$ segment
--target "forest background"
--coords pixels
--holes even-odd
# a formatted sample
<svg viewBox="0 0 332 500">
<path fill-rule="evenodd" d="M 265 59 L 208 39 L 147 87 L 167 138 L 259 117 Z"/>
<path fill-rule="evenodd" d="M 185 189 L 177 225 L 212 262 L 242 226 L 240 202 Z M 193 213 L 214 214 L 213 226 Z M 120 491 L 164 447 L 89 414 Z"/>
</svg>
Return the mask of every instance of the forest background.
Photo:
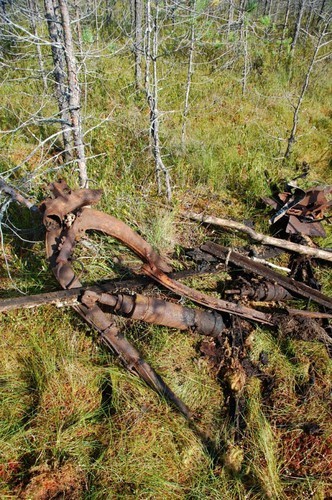
<svg viewBox="0 0 332 500">
<path fill-rule="evenodd" d="M 332 183 L 331 159 L 331 2 L 324 0 L 233 0 L 134 0 L 128 1 L 6 0 L 0 1 L 0 176 L 33 199 L 42 200 L 47 184 L 63 176 L 72 187 L 98 187 L 105 191 L 99 208 L 128 223 L 180 269 L 184 266 L 183 248 L 196 246 L 208 238 L 233 247 L 248 244 L 237 235 L 212 231 L 185 219 L 181 214 L 188 209 L 243 221 L 250 220 L 259 231 L 268 232 L 268 212 L 260 200 L 304 172 L 308 175 L 298 181 L 302 188 Z M 331 389 L 331 361 L 323 343 L 282 337 L 258 327 L 248 340 L 249 358 L 274 382 L 267 394 L 259 377 L 249 377 L 241 391 L 244 426 L 239 430 L 229 416 L 223 383 L 200 351 L 200 336 L 153 326 L 133 325 L 125 332 L 180 397 L 201 416 L 202 426 L 215 445 L 213 455 L 186 421 L 140 381 L 126 372 L 115 358 L 100 349 L 81 320 L 70 309 L 47 307 L 1 315 L 0 386 L 0 491 L 2 498 L 221 498 L 328 498 L 332 495 L 330 407 Z M 44 256 L 44 245 L 31 214 L 14 205 L 1 194 L 1 297 L 57 290 Z M 86 240 L 78 260 L 86 282 L 113 276 L 125 277 L 135 261 L 114 239 L 94 235 Z M 329 267 L 320 265 L 316 272 L 326 294 L 331 292 Z M 327 237 L 316 241 L 324 248 L 332 247 L 331 224 L 326 224 Z M 209 291 L 211 282 L 195 279 L 190 285 Z"/>
</svg>

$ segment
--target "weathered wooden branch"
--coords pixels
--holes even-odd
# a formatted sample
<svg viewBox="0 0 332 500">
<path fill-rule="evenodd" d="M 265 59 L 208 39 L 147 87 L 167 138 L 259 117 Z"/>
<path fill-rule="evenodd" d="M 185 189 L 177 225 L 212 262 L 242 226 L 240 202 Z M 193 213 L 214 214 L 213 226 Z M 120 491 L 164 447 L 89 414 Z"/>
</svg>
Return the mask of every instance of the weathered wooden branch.
<svg viewBox="0 0 332 500">
<path fill-rule="evenodd" d="M 209 224 L 227 229 L 230 229 L 242 232 L 248 235 L 251 239 L 260 243 L 266 245 L 282 248 L 285 250 L 295 252 L 304 255 L 332 262 L 332 252 L 324 250 L 318 248 L 314 248 L 269 236 L 257 232 L 251 228 L 241 223 L 226 219 L 219 218 L 212 216 L 190 212 L 184 212 L 183 215 L 191 219 L 205 224 Z"/>
<path fill-rule="evenodd" d="M 12 198 L 12 200 L 22 205 L 26 206 L 29 210 L 33 211 L 37 211 L 37 207 L 34 202 L 31 201 L 24 196 L 15 188 L 7 183 L 4 179 L 0 178 L 0 190 Z"/>
</svg>

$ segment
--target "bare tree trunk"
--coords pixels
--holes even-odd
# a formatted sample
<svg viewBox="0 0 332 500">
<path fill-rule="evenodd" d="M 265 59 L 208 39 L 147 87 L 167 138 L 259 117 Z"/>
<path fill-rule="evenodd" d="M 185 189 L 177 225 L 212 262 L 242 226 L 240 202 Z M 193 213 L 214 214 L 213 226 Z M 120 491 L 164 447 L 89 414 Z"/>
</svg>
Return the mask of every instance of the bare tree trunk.
<svg viewBox="0 0 332 500">
<path fill-rule="evenodd" d="M 143 42 L 142 28 L 143 12 L 143 0 L 134 0 L 135 4 L 134 6 L 135 20 L 135 43 L 134 47 L 135 59 L 135 83 L 137 89 L 143 89 L 142 80 L 142 64 Z"/>
<path fill-rule="evenodd" d="M 28 6 L 30 10 L 30 20 L 31 28 L 32 32 L 36 38 L 37 41 L 38 35 L 36 19 L 37 19 L 38 13 L 36 2 L 35 0 L 28 0 Z M 48 88 L 47 78 L 45 72 L 42 52 L 40 43 L 36 43 L 36 46 L 38 62 L 43 83 L 44 91 L 47 92 Z"/>
<path fill-rule="evenodd" d="M 241 41 L 240 47 L 240 51 L 241 51 L 244 40 L 244 30 L 245 16 L 245 12 L 246 4 L 247 0 L 241 0 L 240 6 L 239 7 L 238 22 L 240 25 L 240 43 Z"/>
<path fill-rule="evenodd" d="M 304 13 L 306 2 L 306 0 L 301 0 L 300 7 L 297 18 L 296 22 L 295 29 L 291 46 L 290 55 L 291 59 L 293 58 L 300 31 L 302 19 Z"/>
<path fill-rule="evenodd" d="M 326 33 L 327 28 L 329 23 L 326 23 L 319 36 L 309 65 L 298 101 L 294 109 L 293 119 L 293 123 L 290 135 L 288 139 L 287 148 L 283 159 L 288 159 L 292 151 L 295 140 L 296 133 L 299 119 L 299 114 L 301 106 L 309 84 L 309 79 L 317 57 L 317 55 L 322 44 L 322 41 Z"/>
<path fill-rule="evenodd" d="M 186 129 L 186 120 L 189 108 L 189 97 L 190 93 L 191 83 L 193 72 L 194 57 L 195 39 L 196 35 L 195 28 L 196 4 L 196 0 L 192 0 L 191 29 L 190 44 L 189 51 L 188 68 L 186 89 L 184 106 L 182 127 L 181 140 L 182 148 L 185 149 Z"/>
<path fill-rule="evenodd" d="M 63 34 L 60 19 L 58 15 L 56 6 L 53 4 L 53 0 L 44 0 L 44 4 L 49 33 L 51 41 L 52 54 L 54 69 L 53 74 L 54 74 L 56 94 L 60 115 L 62 131 L 64 152 L 63 153 L 64 161 L 69 162 L 72 158 L 72 136 L 70 128 L 69 102 L 68 98 L 67 85 L 66 62 L 63 47 Z"/>
<path fill-rule="evenodd" d="M 82 32 L 81 21 L 82 15 L 81 10 L 79 4 L 77 0 L 74 0 L 74 4 L 76 20 L 76 29 L 77 39 L 79 51 L 79 55 L 81 60 L 83 59 L 83 45 Z"/>
<path fill-rule="evenodd" d="M 145 49 L 146 63 L 145 86 L 147 99 L 150 111 L 150 130 L 151 144 L 153 155 L 155 162 L 155 169 L 158 191 L 159 196 L 162 192 L 162 187 L 161 172 L 164 176 L 167 199 L 170 200 L 172 196 L 171 186 L 169 173 L 163 162 L 161 155 L 160 140 L 159 132 L 160 118 L 158 107 L 158 89 L 157 66 L 158 42 L 158 26 L 159 4 L 159 0 L 156 1 L 154 18 L 152 18 L 151 7 L 151 0 L 147 0 L 146 5 L 146 21 L 147 25 L 146 32 L 146 40 Z M 153 74 L 151 84 L 151 62 Z M 151 37 L 152 39 L 152 48 L 151 45 Z"/>
<path fill-rule="evenodd" d="M 84 55 L 83 43 L 82 30 L 81 20 L 83 16 L 82 17 L 82 12 L 78 0 L 74 0 L 74 4 L 76 20 L 76 30 L 77 38 L 79 53 L 79 61 L 82 68 L 83 69 L 84 81 L 82 85 L 83 89 L 82 91 L 84 106 L 86 110 L 87 107 L 88 88 L 87 71 L 87 66 L 86 59 Z"/>
<path fill-rule="evenodd" d="M 233 23 L 234 19 L 234 5 L 233 0 L 231 0 L 229 4 L 228 16 L 227 25 L 227 41 L 229 41 L 231 29 L 232 29 L 231 27 Z"/>
<path fill-rule="evenodd" d="M 285 15 L 282 33 L 279 50 L 279 57 L 281 54 L 282 48 L 285 40 L 286 38 L 286 34 L 288 26 L 288 22 L 290 10 L 290 4 L 291 0 L 287 0 L 286 10 Z"/>
<path fill-rule="evenodd" d="M 98 0 L 94 0 L 93 5 L 93 7 L 95 15 L 95 34 L 96 46 L 99 47 L 99 28 L 98 9 Z"/>
<path fill-rule="evenodd" d="M 306 47 L 310 28 L 311 27 L 314 13 L 314 1 L 316 0 L 309 0 L 309 11 L 307 15 L 305 30 L 304 37 L 304 43 Z"/>
<path fill-rule="evenodd" d="M 59 0 L 59 3 L 63 27 L 65 54 L 67 68 L 69 100 L 69 109 L 73 133 L 73 137 L 77 160 L 80 180 L 80 186 L 84 188 L 88 187 L 88 180 L 85 154 L 80 110 L 81 108 L 80 89 L 78 80 L 76 59 L 74 52 L 74 47 L 70 22 L 69 10 L 68 9 L 67 0 Z"/>
<path fill-rule="evenodd" d="M 243 47 L 244 54 L 243 67 L 242 89 L 242 94 L 245 95 L 247 86 L 247 78 L 249 71 L 249 63 L 248 44 L 248 25 L 244 26 Z"/>
</svg>

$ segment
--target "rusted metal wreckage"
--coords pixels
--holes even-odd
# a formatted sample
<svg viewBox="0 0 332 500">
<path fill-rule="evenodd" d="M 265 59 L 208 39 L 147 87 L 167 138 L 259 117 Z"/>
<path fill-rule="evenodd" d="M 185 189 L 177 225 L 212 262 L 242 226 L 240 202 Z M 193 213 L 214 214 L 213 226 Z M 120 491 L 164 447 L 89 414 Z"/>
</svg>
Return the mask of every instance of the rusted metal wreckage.
<svg viewBox="0 0 332 500">
<path fill-rule="evenodd" d="M 116 238 L 136 254 L 143 262 L 142 272 L 173 292 L 186 297 L 213 310 L 193 309 L 159 299 L 149 298 L 138 295 L 99 293 L 92 291 L 85 291 L 79 299 L 79 303 L 73 306 L 78 313 L 101 334 L 101 342 L 117 353 L 130 371 L 139 375 L 151 387 L 170 401 L 188 418 L 192 418 L 192 413 L 142 357 L 123 335 L 116 321 L 116 315 L 120 314 L 126 317 L 168 326 L 180 329 L 190 329 L 206 335 L 215 336 L 219 335 L 225 327 L 220 311 L 230 312 L 266 324 L 273 324 L 271 315 L 243 306 L 205 295 L 182 284 L 169 277 L 166 273 L 171 271 L 170 265 L 160 256 L 153 249 L 146 241 L 123 222 L 107 214 L 94 209 L 89 206 L 98 202 L 102 194 L 100 190 L 81 189 L 72 191 L 64 181 L 54 182 L 50 187 L 53 197 L 43 201 L 40 206 L 46 231 L 46 252 L 51 267 L 57 280 L 64 289 L 76 288 L 82 286 L 72 267 L 72 255 L 75 245 L 87 230 L 97 230 Z M 107 313 L 102 309 L 105 304 L 108 308 Z"/>
<path fill-rule="evenodd" d="M 102 190 L 81 189 L 71 190 L 64 180 L 50 184 L 51 197 L 44 200 L 39 206 L 46 231 L 46 252 L 51 268 L 63 291 L 30 297 L 31 300 L 9 299 L 1 301 L 0 312 L 22 306 L 28 307 L 48 303 L 55 303 L 60 300 L 70 305 L 95 329 L 100 333 L 100 342 L 118 355 L 128 369 L 133 373 L 140 376 L 148 385 L 171 402 L 191 422 L 194 414 L 174 393 L 122 333 L 122 328 L 118 323 L 118 316 L 184 330 L 190 330 L 219 340 L 225 330 L 224 314 L 235 315 L 243 319 L 274 327 L 278 324 L 280 313 L 264 312 L 235 301 L 223 300 L 191 288 L 176 280 L 170 264 L 155 251 L 150 244 L 123 222 L 105 213 L 92 208 L 101 198 Z M 114 284 L 84 288 L 75 273 L 73 267 L 73 250 L 86 231 L 100 231 L 118 240 L 136 254 L 142 262 L 141 275 L 136 281 L 153 280 L 176 295 L 187 298 L 202 307 L 185 307 L 178 303 L 135 293 L 118 293 Z M 248 282 L 240 284 L 233 294 L 253 300 L 287 300 L 296 296 L 314 301 L 325 310 L 315 313 L 284 308 L 283 314 L 325 318 L 332 318 L 332 300 L 317 290 L 280 274 L 249 258 L 209 241 L 200 247 L 199 252 L 219 262 L 225 261 L 263 278 L 253 290 Z M 319 193 L 316 197 L 324 207 L 326 202 Z"/>
<path fill-rule="evenodd" d="M 282 219 L 286 219 L 286 226 L 285 231 L 289 234 L 302 234 L 310 236 L 318 236 L 325 237 L 326 235 L 321 222 L 324 218 L 324 214 L 332 205 L 332 200 L 327 200 L 327 195 L 332 192 L 332 186 L 318 186 L 304 191 L 295 184 L 289 183 L 286 187 L 286 191 L 278 194 L 275 198 L 264 198 L 264 202 L 278 211 L 270 218 L 270 224 L 275 224 Z"/>
<path fill-rule="evenodd" d="M 71 190 L 64 181 L 53 182 L 50 187 L 53 197 L 43 201 L 40 206 L 46 231 L 46 252 L 51 267 L 57 280 L 64 289 L 77 289 L 81 284 L 72 267 L 72 254 L 75 246 L 85 232 L 91 230 L 100 231 L 120 241 L 140 258 L 143 264 L 141 272 L 175 294 L 186 297 L 207 309 L 185 307 L 180 304 L 136 294 L 132 295 L 100 292 L 92 290 L 84 290 L 78 297 L 78 302 L 73 306 L 78 313 L 100 333 L 101 342 L 118 354 L 128 369 L 142 378 L 148 385 L 175 405 L 188 419 L 192 419 L 192 412 L 173 392 L 123 335 L 117 323 L 117 315 L 184 330 L 188 329 L 208 336 L 217 337 L 222 334 L 225 326 L 221 312 L 236 315 L 249 320 L 273 326 L 276 320 L 271 313 L 267 313 L 236 303 L 210 296 L 176 281 L 167 274 L 172 270 L 168 262 L 164 259 L 139 235 L 123 222 L 105 213 L 90 207 L 100 200 L 103 191 L 87 189 Z M 314 300 L 332 310 L 332 301 L 319 292 L 310 289 L 304 285 L 296 285 L 290 280 L 232 251 L 227 258 L 242 266 L 262 275 L 271 277 L 288 291 Z M 213 243 L 202 246 L 202 250 L 219 258 L 225 257 L 225 249 Z"/>
</svg>

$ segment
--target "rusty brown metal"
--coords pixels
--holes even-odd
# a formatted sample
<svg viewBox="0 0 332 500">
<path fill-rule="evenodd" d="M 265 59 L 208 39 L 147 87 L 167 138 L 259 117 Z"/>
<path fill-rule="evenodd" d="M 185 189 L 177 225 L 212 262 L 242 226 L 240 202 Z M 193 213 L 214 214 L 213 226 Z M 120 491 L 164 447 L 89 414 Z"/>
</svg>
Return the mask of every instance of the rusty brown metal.
<svg viewBox="0 0 332 500">
<path fill-rule="evenodd" d="M 145 240 L 132 231 L 128 226 L 107 214 L 82 207 L 95 202 L 100 198 L 101 193 L 90 190 L 79 190 L 73 191 L 62 181 L 51 186 L 54 198 L 46 200 L 41 204 L 40 209 L 44 215 L 44 222 L 46 229 L 46 251 L 52 269 L 57 279 L 64 289 L 82 287 L 71 266 L 71 258 L 74 247 L 77 241 L 87 229 L 97 229 L 117 238 L 138 254 L 143 261 L 160 264 L 165 270 L 170 268 Z M 138 375 L 152 388 L 159 394 L 167 399 L 190 421 L 193 416 L 191 410 L 176 395 L 146 361 L 141 356 L 137 350 L 124 336 L 116 325 L 115 317 L 111 315 L 106 315 L 97 304 L 93 304 L 89 307 L 82 303 L 73 307 L 83 318 L 101 334 L 101 342 L 113 351 L 117 353 L 129 370 Z"/>
<path fill-rule="evenodd" d="M 153 268 L 146 264 L 142 268 L 143 273 L 152 278 L 165 287 L 178 295 L 187 297 L 196 303 L 217 311 L 230 313 L 239 316 L 268 325 L 274 325 L 274 320 L 271 314 L 267 314 L 252 308 L 230 302 L 210 296 L 189 287 L 171 278 L 157 268 Z"/>
<path fill-rule="evenodd" d="M 49 189 L 53 195 L 53 198 L 49 198 L 45 200 L 40 204 L 39 208 L 43 215 L 43 224 L 48 231 L 62 226 L 66 216 L 83 207 L 95 204 L 99 201 L 102 195 L 102 190 L 81 189 L 71 190 L 64 180 L 60 180 L 49 185 Z"/>
<path fill-rule="evenodd" d="M 46 252 L 58 280 L 63 288 L 73 288 L 79 286 L 70 264 L 71 256 L 76 243 L 86 231 L 91 229 L 103 232 L 115 238 L 132 250 L 142 261 L 158 267 L 167 273 L 173 269 L 147 242 L 127 225 L 114 217 L 99 211 L 86 207 L 86 205 L 98 202 L 101 196 L 101 191 L 87 189 L 71 190 L 64 181 L 52 184 L 50 188 L 55 198 L 45 200 L 40 204 L 40 209 L 43 213 L 43 221 L 47 231 L 46 238 Z"/>
<path fill-rule="evenodd" d="M 288 191 L 278 194 L 276 199 L 268 198 L 264 198 L 265 203 L 278 210 L 270 220 L 271 223 L 275 223 L 286 214 L 287 218 L 286 232 L 290 234 L 304 234 L 310 236 L 315 236 L 326 237 L 325 231 L 320 222 L 325 212 L 332 206 L 332 201 L 327 200 L 327 195 L 331 194 L 332 190 L 332 186 L 319 186 L 304 191 L 295 186 L 290 186 Z"/>
<path fill-rule="evenodd" d="M 332 308 L 332 299 L 318 291 L 304 284 L 282 275 L 268 268 L 260 263 L 255 262 L 249 258 L 238 253 L 232 250 L 231 253 L 228 248 L 223 247 L 213 242 L 208 242 L 201 246 L 202 251 L 209 253 L 222 260 L 226 260 L 249 271 L 257 274 L 279 284 L 292 293 L 311 300 L 331 310 Z"/>
<path fill-rule="evenodd" d="M 130 295 L 122 294 L 98 293 L 88 290 L 83 295 L 81 301 L 90 308 L 96 303 L 109 306 L 112 313 L 123 315 L 128 318 L 139 320 L 149 323 L 165 326 L 182 330 L 190 330 L 205 335 L 214 337 L 219 335 L 224 330 L 224 323 L 221 315 L 213 312 L 191 308 L 157 298 L 144 296 L 140 294 Z"/>
<path fill-rule="evenodd" d="M 116 353 L 130 372 L 141 377 L 147 385 L 157 392 L 160 396 L 164 397 L 175 407 L 189 420 L 193 419 L 194 414 L 188 407 L 170 388 L 148 363 L 142 357 L 139 352 L 126 338 L 117 326 L 114 315 L 106 315 L 96 304 L 91 307 L 82 304 L 73 308 L 95 329 L 100 333 L 100 340 L 102 344 Z"/>
<path fill-rule="evenodd" d="M 72 288 L 80 286 L 71 265 L 71 257 L 74 246 L 87 229 L 101 231 L 119 240 L 135 253 L 145 264 L 142 268 L 142 272 L 178 295 L 183 295 L 204 306 L 219 311 L 236 314 L 249 319 L 272 325 L 273 321 L 271 315 L 240 305 L 218 299 L 199 292 L 176 281 L 167 276 L 164 271 L 171 271 L 170 267 L 153 249 L 147 242 L 124 223 L 107 214 L 90 208 L 83 208 L 76 213 L 69 226 L 63 214 L 62 219 L 63 223 L 62 227 L 51 225 L 47 225 L 46 246 L 47 255 L 57 278 L 63 288 Z M 61 184 L 60 197 L 60 210 L 56 213 L 60 216 L 64 212 L 63 199 L 63 184 Z M 51 199 L 52 215 L 56 210 L 55 201 Z M 48 209 L 47 201 L 43 203 L 44 214 Z M 70 196 L 74 196 L 74 191 L 70 191 Z M 52 190 L 56 195 L 58 190 Z M 65 190 L 70 189 L 66 185 Z"/>
<path fill-rule="evenodd" d="M 294 299 L 293 295 L 283 287 L 274 282 L 270 282 L 266 280 L 261 280 L 257 281 L 252 279 L 249 281 L 240 277 L 239 279 L 232 282 L 233 290 L 225 290 L 225 294 L 256 301 L 265 301 L 269 302 L 274 301 L 281 301 Z"/>
</svg>

